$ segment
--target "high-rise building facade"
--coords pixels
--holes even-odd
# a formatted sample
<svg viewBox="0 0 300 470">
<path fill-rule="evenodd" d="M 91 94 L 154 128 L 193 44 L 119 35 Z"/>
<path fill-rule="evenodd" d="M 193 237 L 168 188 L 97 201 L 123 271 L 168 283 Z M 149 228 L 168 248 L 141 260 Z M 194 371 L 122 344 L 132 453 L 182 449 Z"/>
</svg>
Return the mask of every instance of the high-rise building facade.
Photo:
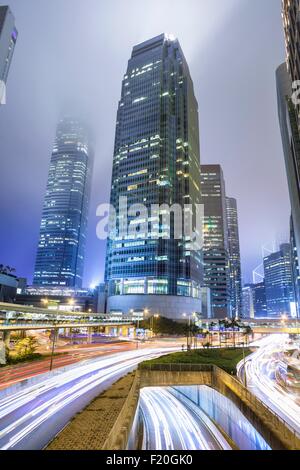
<svg viewBox="0 0 300 470">
<path fill-rule="evenodd" d="M 229 268 L 230 298 L 230 316 L 233 318 L 239 318 L 242 314 L 241 305 L 242 307 L 242 292 L 241 269 L 240 250 L 239 231 L 238 218 L 237 201 L 233 198 L 226 197 L 226 210 L 228 233 Z"/>
<path fill-rule="evenodd" d="M 255 317 L 254 302 L 254 298 L 252 286 L 248 285 L 242 288 L 242 317 L 245 319 L 252 319 Z"/>
<path fill-rule="evenodd" d="M 264 258 L 265 288 L 266 293 L 267 315 L 271 317 L 276 317 L 284 315 L 292 316 L 292 306 L 295 302 L 294 291 L 292 281 L 292 273 L 291 250 L 290 244 L 282 244 L 278 252 L 273 253 Z"/>
<path fill-rule="evenodd" d="M 282 0 L 282 12 L 284 28 L 286 48 L 286 62 L 279 67 L 276 72 L 279 117 L 285 161 L 291 206 L 292 217 L 291 230 L 291 241 L 295 249 L 292 251 L 294 271 L 294 290 L 298 301 L 296 304 L 299 316 L 300 311 L 299 304 L 300 282 L 298 261 L 300 250 L 300 104 L 295 102 L 292 98 L 295 90 L 297 98 L 299 88 L 298 84 L 300 79 L 300 0 Z M 296 89 L 292 87 L 296 83 Z"/>
<path fill-rule="evenodd" d="M 58 125 L 51 159 L 40 230 L 40 237 L 35 267 L 34 286 L 54 286 L 81 287 L 83 274 L 86 239 L 93 158 L 93 154 L 90 147 L 88 131 L 81 121 L 69 117 L 61 120 Z"/>
<path fill-rule="evenodd" d="M 262 282 L 254 284 L 247 284 L 243 289 L 243 293 L 242 314 L 243 318 L 267 318 L 267 308 L 266 297 L 265 284 L 263 280 Z"/>
<path fill-rule="evenodd" d="M 300 79 L 300 23 L 299 19 L 300 13 L 300 0 L 282 0 L 282 13 L 285 37 L 286 51 L 287 60 L 286 63 L 289 76 L 292 83 Z M 297 113 L 297 118 L 298 126 L 300 129 L 300 105 L 296 105 Z"/>
<path fill-rule="evenodd" d="M 230 294 L 229 271 L 228 232 L 226 209 L 226 205 L 225 184 L 222 169 L 220 165 L 201 165 L 201 188 L 202 200 L 204 207 L 204 245 L 203 250 L 204 272 L 204 285 L 211 289 L 213 317 L 217 318 L 225 318 L 230 316 Z"/>
<path fill-rule="evenodd" d="M 119 225 L 124 222 L 119 205 L 120 198 L 127 197 L 127 207 L 142 203 L 150 215 L 151 205 L 191 205 L 200 204 L 200 157 L 198 107 L 188 66 L 178 40 L 163 34 L 134 47 L 122 85 L 122 93 L 118 108 L 111 194 L 111 203 L 116 210 Z M 129 234 L 108 240 L 106 263 L 106 281 L 108 285 L 108 311 L 120 311 L 127 314 L 129 310 L 145 310 L 171 317 L 177 317 L 184 313 L 201 310 L 201 296 L 202 266 L 201 251 L 191 248 L 191 237 L 174 238 L 174 218 L 170 218 L 168 223 L 162 221 L 163 210 L 146 221 L 140 212 L 128 216 Z M 135 234 L 129 229 L 136 227 Z"/>
<path fill-rule="evenodd" d="M 299 314 L 300 284 L 299 265 L 298 261 L 300 250 L 300 136 L 297 121 L 297 112 L 291 98 L 292 92 L 291 78 L 288 73 L 286 62 L 277 69 L 276 74 L 279 118 L 283 147 L 288 185 L 290 198 L 291 208 L 290 241 L 292 247 L 293 283 Z"/>
<path fill-rule="evenodd" d="M 296 241 L 295 236 L 295 232 L 294 227 L 293 218 L 291 215 L 290 222 L 290 237 L 291 253 L 292 275 L 292 281 L 294 290 L 295 304 L 296 314 L 299 318 L 300 295 L 300 272 L 299 259 Z"/>
<path fill-rule="evenodd" d="M 15 26 L 15 19 L 9 7 L 7 6 L 0 6 L 0 84 L 2 84 L 6 84 L 11 63 L 18 35 L 18 32 Z M 1 103 L 3 89 L 2 85 L 1 88 L 0 105 Z"/>
</svg>

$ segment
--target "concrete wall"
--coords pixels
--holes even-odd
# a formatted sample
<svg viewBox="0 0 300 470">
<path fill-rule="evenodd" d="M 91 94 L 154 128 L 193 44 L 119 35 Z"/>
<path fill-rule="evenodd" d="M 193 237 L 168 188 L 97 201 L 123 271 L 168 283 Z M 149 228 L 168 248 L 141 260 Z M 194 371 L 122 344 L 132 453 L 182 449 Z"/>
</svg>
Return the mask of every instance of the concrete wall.
<svg viewBox="0 0 300 470">
<path fill-rule="evenodd" d="M 137 372 L 132 386 L 127 398 L 119 415 L 107 439 L 102 448 L 102 450 L 123 450 L 127 448 L 129 439 L 139 402 L 140 380 L 140 374 Z"/>
<path fill-rule="evenodd" d="M 212 376 L 212 386 L 221 393 L 230 399 L 240 410 L 271 447 L 274 450 L 300 450 L 300 439 L 290 427 L 278 416 L 266 406 L 263 402 L 258 399 L 234 377 L 229 375 L 221 369 L 214 367 L 214 372 Z"/>
<path fill-rule="evenodd" d="M 264 438 L 273 450 L 300 450 L 300 439 L 286 424 L 260 401 L 235 378 L 215 366 L 211 366 L 166 364 L 144 368 L 141 366 L 137 373 L 131 390 L 120 414 L 102 450 L 119 450 L 126 449 L 131 430 L 136 414 L 139 402 L 139 392 L 141 388 L 152 386 L 197 385 L 206 385 L 211 386 L 230 399 L 235 403 L 244 415 Z"/>
<path fill-rule="evenodd" d="M 201 300 L 190 297 L 186 297 L 162 295 L 124 295 L 120 296 L 114 296 L 108 297 L 107 304 L 107 312 L 116 311 L 122 312 L 125 315 L 130 315 L 131 310 L 144 312 L 144 310 L 148 310 L 148 315 L 151 316 L 158 314 L 164 317 L 175 319 L 183 319 L 183 314 L 190 315 L 195 312 L 200 313 L 202 312 Z"/>
</svg>

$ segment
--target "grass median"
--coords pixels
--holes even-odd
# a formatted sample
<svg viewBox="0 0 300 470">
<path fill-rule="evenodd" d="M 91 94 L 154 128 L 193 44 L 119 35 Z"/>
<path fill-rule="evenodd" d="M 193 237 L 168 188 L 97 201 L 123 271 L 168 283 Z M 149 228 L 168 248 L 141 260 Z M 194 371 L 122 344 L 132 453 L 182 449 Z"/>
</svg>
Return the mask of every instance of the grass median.
<svg viewBox="0 0 300 470">
<path fill-rule="evenodd" d="M 227 373 L 235 375 L 236 373 L 236 366 L 243 358 L 243 350 L 240 348 L 224 348 L 220 349 L 211 349 L 207 350 L 203 349 L 194 350 L 187 352 L 182 352 L 174 353 L 154 359 L 149 361 L 145 361 L 142 366 L 161 364 L 189 364 L 212 365 L 217 366 L 226 371 Z M 252 353 L 251 349 L 245 347 L 244 354 L 245 352 L 245 357 Z"/>
</svg>

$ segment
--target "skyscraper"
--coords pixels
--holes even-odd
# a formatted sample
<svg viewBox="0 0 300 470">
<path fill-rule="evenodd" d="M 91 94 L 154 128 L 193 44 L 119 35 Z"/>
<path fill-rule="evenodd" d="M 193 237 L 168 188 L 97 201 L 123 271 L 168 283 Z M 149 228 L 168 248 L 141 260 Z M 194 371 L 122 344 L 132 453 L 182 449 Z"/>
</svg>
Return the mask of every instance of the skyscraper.
<svg viewBox="0 0 300 470">
<path fill-rule="evenodd" d="M 291 82 L 294 82 L 300 79 L 300 24 L 299 20 L 300 10 L 300 0 L 282 0 L 282 13 L 285 37 L 286 51 L 287 60 L 286 63 L 288 72 Z M 297 120 L 298 126 L 300 129 L 300 104 L 296 105 L 297 115 Z"/>
<path fill-rule="evenodd" d="M 0 84 L 6 84 L 11 63 L 17 39 L 18 35 L 17 30 L 15 26 L 15 20 L 13 14 L 8 6 L 0 6 Z M 1 101 L 3 88 L 1 87 L 0 94 L 1 92 L 0 101 L 1 105 Z"/>
<path fill-rule="evenodd" d="M 286 47 L 287 61 L 277 69 L 276 74 L 278 102 L 278 109 L 285 161 L 291 205 L 292 218 L 291 225 L 291 244 L 295 247 L 292 251 L 294 271 L 294 290 L 298 301 L 300 297 L 300 284 L 299 265 L 298 261 L 300 252 L 300 132 L 300 105 L 295 103 L 292 98 L 293 92 L 293 84 L 300 80 L 300 24 L 299 20 L 300 10 L 300 0 L 282 0 L 282 8 Z M 298 316 L 299 314 L 299 303 L 298 305 Z"/>
<path fill-rule="evenodd" d="M 264 259 L 265 284 L 266 294 L 267 312 L 268 316 L 273 317 L 292 314 L 291 305 L 295 302 L 292 280 L 291 248 L 290 244 L 282 244 L 278 252 L 273 253 L 266 257 Z"/>
<path fill-rule="evenodd" d="M 288 185 L 291 205 L 290 242 L 292 246 L 293 284 L 296 298 L 299 302 L 300 296 L 300 284 L 299 263 L 300 243 L 300 136 L 297 121 L 297 114 L 296 109 L 291 99 L 292 91 L 291 79 L 288 73 L 286 64 L 284 63 L 277 69 L 276 73 L 278 104 L 279 121 L 280 125 L 283 147 Z M 298 314 L 299 312 L 299 303 L 298 306 Z"/>
<path fill-rule="evenodd" d="M 198 107 L 188 66 L 178 41 L 165 33 L 134 47 L 122 85 L 122 94 L 118 109 L 112 178 L 111 203 L 117 211 L 119 225 L 124 222 L 119 206 L 119 197 L 127 197 L 128 206 L 143 204 L 149 213 L 152 205 L 193 205 L 200 203 L 200 161 Z M 174 238 L 174 217 L 165 222 L 162 217 L 164 209 L 145 223 L 145 216 L 138 212 L 128 217 L 131 229 L 134 225 L 137 229 L 135 235 L 120 236 L 108 241 L 106 263 L 106 281 L 108 285 L 108 311 L 127 313 L 131 310 L 144 311 L 178 318 L 184 313 L 201 312 L 201 297 L 202 263 L 200 250 L 192 250 L 190 237 Z"/>
<path fill-rule="evenodd" d="M 227 197 L 226 200 L 226 210 L 228 233 L 229 266 L 230 299 L 230 303 L 231 317 L 236 318 L 240 317 L 242 314 L 241 307 L 242 301 L 241 297 L 242 293 L 241 270 L 240 249 L 239 233 L 238 218 L 237 203 L 236 199 Z"/>
<path fill-rule="evenodd" d="M 201 185 L 202 201 L 204 205 L 204 246 L 203 250 L 204 270 L 204 285 L 211 289 L 213 317 L 217 318 L 224 318 L 230 316 L 230 295 L 229 272 L 228 233 L 228 229 L 226 213 L 226 204 L 225 185 L 223 171 L 220 165 L 201 165 Z"/>
<path fill-rule="evenodd" d="M 84 125 L 78 119 L 66 118 L 59 121 L 51 159 L 40 230 L 40 237 L 35 267 L 34 286 L 54 286 L 81 287 L 82 283 L 89 203 L 93 158 L 93 154 L 89 144 L 88 132 Z"/>
<path fill-rule="evenodd" d="M 264 281 L 256 284 L 248 284 L 243 288 L 243 292 L 242 313 L 243 318 L 266 318 L 267 316 L 266 294 Z"/>
<path fill-rule="evenodd" d="M 254 302 L 254 293 L 252 287 L 249 285 L 242 287 L 242 317 L 245 319 L 252 319 L 255 317 Z"/>
</svg>

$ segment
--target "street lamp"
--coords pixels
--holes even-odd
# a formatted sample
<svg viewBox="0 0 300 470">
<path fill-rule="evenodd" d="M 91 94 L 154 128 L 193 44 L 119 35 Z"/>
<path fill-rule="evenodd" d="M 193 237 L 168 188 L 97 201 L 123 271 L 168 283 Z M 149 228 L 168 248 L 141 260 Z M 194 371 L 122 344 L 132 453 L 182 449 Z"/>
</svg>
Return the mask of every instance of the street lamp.
<svg viewBox="0 0 300 470">
<path fill-rule="evenodd" d="M 154 335 L 155 319 L 157 319 L 161 316 L 158 314 L 156 314 L 152 316 L 151 319 L 150 328 L 152 332 L 152 335 Z"/>
<path fill-rule="evenodd" d="M 190 336 L 190 328 L 191 316 L 186 314 L 185 312 L 182 316 L 185 318 L 189 317 L 188 318 L 187 323 L 188 327 L 187 334 L 187 351 L 189 350 Z"/>
<path fill-rule="evenodd" d="M 246 389 L 247 387 L 247 374 L 246 367 L 245 350 L 245 344 L 243 340 L 243 361 L 244 377 L 244 385 Z"/>
<path fill-rule="evenodd" d="M 54 326 L 53 333 L 52 349 L 51 354 L 50 367 L 50 371 L 52 371 L 53 367 L 54 352 L 55 350 L 56 338 L 58 330 L 56 326 L 55 328 Z M 55 326 L 55 322 L 54 320 L 54 324 Z"/>
<path fill-rule="evenodd" d="M 154 334 L 155 320 L 156 319 L 157 319 L 161 316 L 159 314 L 155 314 L 153 318 L 154 318 L 153 323 L 153 332 Z"/>
</svg>

